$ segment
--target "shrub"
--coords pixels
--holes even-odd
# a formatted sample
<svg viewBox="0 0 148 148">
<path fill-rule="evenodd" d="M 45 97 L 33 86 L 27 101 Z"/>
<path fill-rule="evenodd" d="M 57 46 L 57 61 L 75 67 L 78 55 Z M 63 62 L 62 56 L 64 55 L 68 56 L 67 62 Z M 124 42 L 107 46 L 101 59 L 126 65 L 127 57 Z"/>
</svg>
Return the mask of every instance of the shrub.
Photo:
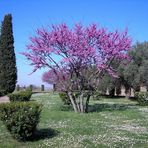
<svg viewBox="0 0 148 148">
<path fill-rule="evenodd" d="M 31 97 L 32 93 L 31 91 L 21 91 L 17 93 L 8 94 L 9 100 L 12 101 L 29 101 Z"/>
<path fill-rule="evenodd" d="M 136 92 L 135 95 L 135 99 L 138 101 L 139 105 L 148 105 L 148 92 Z"/>
<path fill-rule="evenodd" d="M 95 91 L 93 94 L 93 100 L 100 100 L 102 97 L 101 93 L 99 92 L 101 91 Z"/>
<path fill-rule="evenodd" d="M 13 102 L 11 103 L 6 103 L 0 104 L 0 117 L 3 122 L 8 130 L 12 135 L 15 139 L 20 140 L 27 140 L 32 137 L 36 129 L 36 127 L 39 121 L 40 115 L 40 114 L 42 107 L 41 105 L 35 102 Z"/>
<path fill-rule="evenodd" d="M 69 98 L 66 92 L 61 92 L 60 91 L 59 96 L 64 104 L 65 105 L 70 105 L 71 103 Z"/>
</svg>

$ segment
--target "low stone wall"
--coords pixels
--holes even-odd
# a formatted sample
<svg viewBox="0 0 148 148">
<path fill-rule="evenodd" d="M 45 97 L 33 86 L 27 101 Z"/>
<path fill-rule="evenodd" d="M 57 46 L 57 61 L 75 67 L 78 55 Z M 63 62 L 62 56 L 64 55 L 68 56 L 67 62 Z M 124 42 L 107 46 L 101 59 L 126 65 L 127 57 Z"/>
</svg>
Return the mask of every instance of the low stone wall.
<svg viewBox="0 0 148 148">
<path fill-rule="evenodd" d="M 126 96 L 125 92 L 125 88 L 123 86 L 121 89 L 121 92 L 120 96 Z M 140 91 L 142 92 L 146 92 L 147 90 L 145 86 L 141 86 L 143 87 L 140 87 Z M 133 97 L 134 97 L 134 90 L 131 88 L 130 96 Z M 108 89 L 106 93 L 108 95 L 109 94 Z M 116 93 L 115 91 L 115 95 L 116 97 Z"/>
<path fill-rule="evenodd" d="M 9 97 L 7 96 L 2 96 L 4 97 L 0 97 L 0 103 L 2 103 L 9 102 Z"/>
</svg>

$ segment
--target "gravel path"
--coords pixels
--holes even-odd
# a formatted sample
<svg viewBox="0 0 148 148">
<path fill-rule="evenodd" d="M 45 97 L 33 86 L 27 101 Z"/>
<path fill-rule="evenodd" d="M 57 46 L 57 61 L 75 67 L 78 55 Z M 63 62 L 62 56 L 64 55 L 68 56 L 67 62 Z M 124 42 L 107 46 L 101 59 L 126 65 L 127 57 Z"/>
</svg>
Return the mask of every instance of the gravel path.
<svg viewBox="0 0 148 148">
<path fill-rule="evenodd" d="M 8 96 L 2 96 L 4 97 L 0 97 L 0 103 L 9 102 L 9 100 Z"/>
</svg>

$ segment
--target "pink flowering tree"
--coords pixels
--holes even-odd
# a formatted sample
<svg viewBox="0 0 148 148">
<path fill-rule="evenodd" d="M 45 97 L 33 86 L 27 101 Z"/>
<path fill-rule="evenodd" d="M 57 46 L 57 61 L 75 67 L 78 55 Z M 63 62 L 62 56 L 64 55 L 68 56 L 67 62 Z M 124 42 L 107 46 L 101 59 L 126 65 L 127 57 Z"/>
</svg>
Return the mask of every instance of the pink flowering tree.
<svg viewBox="0 0 148 148">
<path fill-rule="evenodd" d="M 98 83 L 97 84 L 98 80 L 106 71 L 115 78 L 116 74 L 115 69 L 111 68 L 111 63 L 115 60 L 121 61 L 128 58 L 127 52 L 130 48 L 131 44 L 131 40 L 127 34 L 127 30 L 121 33 L 117 31 L 111 32 L 107 31 L 105 28 L 97 27 L 97 25 L 93 24 L 87 27 L 85 27 L 79 24 L 75 25 L 74 29 L 70 29 L 66 24 L 54 25 L 50 28 L 37 29 L 36 36 L 30 38 L 31 43 L 27 46 L 29 50 L 24 54 L 34 67 L 34 72 L 38 69 L 46 67 L 50 70 L 45 74 L 44 79 L 49 79 L 49 83 L 57 83 L 61 91 L 65 91 L 68 95 L 72 105 L 75 112 L 87 112 L 88 108 L 89 99 L 92 94 L 94 89 Z"/>
</svg>

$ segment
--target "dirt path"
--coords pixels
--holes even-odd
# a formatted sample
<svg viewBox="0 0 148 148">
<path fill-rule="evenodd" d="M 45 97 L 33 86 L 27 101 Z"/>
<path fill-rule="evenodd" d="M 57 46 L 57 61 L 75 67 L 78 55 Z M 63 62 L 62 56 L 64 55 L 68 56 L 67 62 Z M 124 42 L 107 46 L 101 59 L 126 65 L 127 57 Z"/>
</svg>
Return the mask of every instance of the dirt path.
<svg viewBox="0 0 148 148">
<path fill-rule="evenodd" d="M 4 97 L 0 97 L 0 103 L 9 102 L 9 100 L 8 96 L 2 96 Z"/>
</svg>

